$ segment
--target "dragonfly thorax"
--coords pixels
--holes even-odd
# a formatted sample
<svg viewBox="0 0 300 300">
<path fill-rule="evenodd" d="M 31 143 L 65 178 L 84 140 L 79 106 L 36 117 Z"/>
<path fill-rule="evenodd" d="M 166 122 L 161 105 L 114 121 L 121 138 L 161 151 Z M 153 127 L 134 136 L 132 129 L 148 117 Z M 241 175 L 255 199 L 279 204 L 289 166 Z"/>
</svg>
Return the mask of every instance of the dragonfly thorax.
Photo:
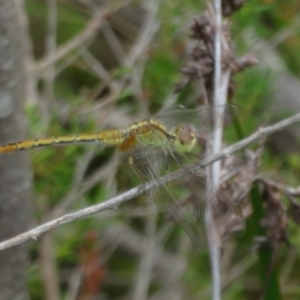
<svg viewBox="0 0 300 300">
<path fill-rule="evenodd" d="M 174 131 L 176 137 L 174 141 L 174 150 L 175 150 L 180 153 L 185 153 L 191 151 L 194 147 L 196 143 L 196 131 L 195 127 L 189 124 L 180 124 L 182 125 L 176 127 Z"/>
</svg>

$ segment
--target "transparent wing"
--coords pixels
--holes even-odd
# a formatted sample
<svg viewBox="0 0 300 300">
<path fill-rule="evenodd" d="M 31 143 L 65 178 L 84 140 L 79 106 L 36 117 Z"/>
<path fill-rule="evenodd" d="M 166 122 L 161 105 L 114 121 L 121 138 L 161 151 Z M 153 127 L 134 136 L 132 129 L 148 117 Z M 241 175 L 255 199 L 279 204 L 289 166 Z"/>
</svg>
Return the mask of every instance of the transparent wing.
<svg viewBox="0 0 300 300">
<path fill-rule="evenodd" d="M 244 229 L 244 219 L 239 209 L 235 207 L 232 199 L 224 194 L 221 188 L 217 190 L 213 189 L 207 184 L 205 174 L 198 174 L 188 173 L 183 177 L 171 182 L 159 188 L 157 193 L 152 196 L 157 205 L 166 215 L 168 219 L 181 226 L 192 239 L 196 246 L 202 248 L 206 246 L 206 236 L 205 213 L 207 208 L 211 208 L 220 237 L 223 241 Z"/>
<path fill-rule="evenodd" d="M 162 185 L 148 193 L 149 197 L 155 202 L 160 211 L 164 212 L 167 219 L 181 226 L 191 238 L 197 247 L 204 248 L 206 244 L 205 210 L 208 204 L 212 210 L 220 233 L 223 239 L 228 238 L 236 228 L 243 228 L 243 218 L 239 210 L 233 204 L 230 197 L 223 192 L 222 189 L 215 190 L 207 185 L 205 174 L 188 172 L 184 176 L 175 180 Z M 168 155 L 161 149 L 139 147 L 132 151 L 128 151 L 122 154 L 121 158 L 125 167 L 127 167 L 131 174 L 139 178 L 143 183 L 153 179 L 159 180 L 161 176 L 177 169 L 186 164 L 186 161 L 181 165 L 181 157 L 173 157 Z M 195 157 L 189 160 L 191 163 Z M 129 159 L 132 162 L 128 163 Z"/>
<path fill-rule="evenodd" d="M 220 229 L 222 236 L 224 241 L 229 237 L 235 236 L 239 236 L 243 234 L 245 229 L 245 220 L 242 213 L 240 209 L 236 204 L 235 198 L 234 200 L 232 195 L 228 194 L 228 192 L 226 188 L 221 187 L 215 191 L 215 199 L 214 206 L 212 207 L 215 219 Z"/>
<path fill-rule="evenodd" d="M 198 246 L 203 247 L 206 241 L 205 226 L 205 210 L 208 204 L 213 211 L 214 216 L 222 234 L 230 235 L 228 223 L 228 220 L 238 220 L 237 212 L 230 201 L 230 197 L 225 197 L 222 193 L 221 189 L 214 191 L 211 187 L 207 187 L 205 176 L 188 172 L 184 177 L 163 185 L 148 194 L 153 199 L 161 211 L 165 212 L 166 216 L 175 223 L 179 223 L 195 242 Z M 170 152 L 171 149 L 167 149 L 163 147 L 152 147 L 145 143 L 145 139 L 137 136 L 132 147 L 124 148 L 128 150 L 119 153 L 122 164 L 130 173 L 144 182 L 153 179 L 158 179 L 162 176 L 183 166 L 188 163 L 192 163 L 198 158 L 194 157 Z M 211 108 L 204 108 L 193 110 L 187 110 L 179 106 L 173 106 L 156 115 L 157 119 L 170 129 L 181 123 L 186 123 L 193 124 L 196 128 L 203 126 L 207 128 L 214 128 L 217 126 L 222 126 L 224 122 L 222 118 L 213 126 L 211 119 L 218 118 L 218 114 L 223 114 L 227 115 L 232 107 L 226 106 Z M 154 139 L 155 137 L 148 136 L 149 139 Z"/>
<path fill-rule="evenodd" d="M 156 179 L 168 173 L 176 170 L 188 164 L 191 164 L 197 160 L 197 158 L 194 154 L 193 156 L 187 153 L 183 154 L 178 153 L 167 147 L 156 147 L 142 144 L 137 142 L 135 147 L 128 148 L 126 151 L 119 152 L 119 158 L 123 166 L 128 169 L 129 167 L 129 173 L 136 176 L 144 181 Z"/>
<path fill-rule="evenodd" d="M 205 209 L 207 201 L 207 196 L 205 186 L 205 176 L 198 174 L 188 174 L 182 178 L 181 178 L 168 183 L 158 188 L 157 192 L 151 196 L 161 211 L 165 213 L 167 219 L 181 226 L 191 238 L 197 247 L 202 248 L 206 245 L 205 225 L 204 221 Z"/>
<path fill-rule="evenodd" d="M 162 149 L 153 147 L 142 147 L 140 146 L 133 149 L 119 153 L 119 158 L 123 167 L 124 167 L 128 174 L 128 171 L 132 175 L 138 178 L 143 182 L 158 178 L 165 172 L 166 164 L 168 157 Z"/>
<path fill-rule="evenodd" d="M 200 187 L 204 185 L 205 179 L 203 176 L 190 174 L 184 177 L 162 185 L 147 194 L 156 204 L 161 212 L 165 213 L 167 219 L 181 226 L 198 246 L 202 248 L 205 243 L 205 225 L 203 217 L 204 215 L 206 199 L 205 194 L 205 189 Z M 165 151 L 157 148 L 146 147 L 140 147 L 124 152 L 120 154 L 120 158 L 127 172 L 145 182 L 155 179 L 158 180 L 162 176 L 181 167 L 181 157 L 174 157 L 167 155 Z"/>
<path fill-rule="evenodd" d="M 226 105 L 210 107 L 200 107 L 196 109 L 187 109 L 181 105 L 175 104 L 163 110 L 154 116 L 155 118 L 164 124 L 169 130 L 177 126 L 182 123 L 186 123 L 191 124 L 195 127 L 197 131 L 201 130 L 213 130 L 221 127 L 230 122 L 238 112 L 238 107 L 233 105 Z"/>
</svg>

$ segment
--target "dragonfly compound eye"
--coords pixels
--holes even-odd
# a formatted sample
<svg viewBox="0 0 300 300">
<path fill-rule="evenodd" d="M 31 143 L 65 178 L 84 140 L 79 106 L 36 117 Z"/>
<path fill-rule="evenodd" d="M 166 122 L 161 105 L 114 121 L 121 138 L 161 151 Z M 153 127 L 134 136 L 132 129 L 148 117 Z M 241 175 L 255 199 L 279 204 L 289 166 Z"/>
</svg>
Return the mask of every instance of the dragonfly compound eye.
<svg viewBox="0 0 300 300">
<path fill-rule="evenodd" d="M 189 124 L 183 124 L 179 126 L 178 126 L 175 131 L 176 137 L 174 144 L 175 148 L 175 150 L 182 153 L 189 152 L 195 146 L 196 142 L 196 132 L 195 127 Z"/>
<path fill-rule="evenodd" d="M 182 145 L 188 145 L 192 143 L 194 143 L 195 137 L 196 139 L 195 132 L 196 131 L 194 126 L 186 124 L 182 124 L 178 129 L 178 136 L 179 140 Z"/>
</svg>

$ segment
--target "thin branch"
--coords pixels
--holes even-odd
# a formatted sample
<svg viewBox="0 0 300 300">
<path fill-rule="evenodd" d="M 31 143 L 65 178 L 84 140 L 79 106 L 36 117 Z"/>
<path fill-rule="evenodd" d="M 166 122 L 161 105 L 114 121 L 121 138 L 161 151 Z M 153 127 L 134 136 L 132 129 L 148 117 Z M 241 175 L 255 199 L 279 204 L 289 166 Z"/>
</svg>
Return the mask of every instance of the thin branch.
<svg viewBox="0 0 300 300">
<path fill-rule="evenodd" d="M 264 139 L 268 136 L 300 121 L 300 113 L 299 113 L 291 117 L 267 127 L 260 129 L 248 137 L 221 151 L 215 155 L 212 155 L 197 163 L 192 166 L 188 166 L 184 168 L 160 178 L 134 188 L 126 192 L 99 204 L 71 213 L 62 216 L 17 236 L 0 243 L 0 251 L 20 244 L 26 241 L 32 240 L 36 241 L 41 234 L 52 230 L 61 226 L 72 222 L 78 219 L 84 218 L 104 210 L 113 209 L 126 202 L 132 198 L 150 191 L 170 181 L 174 180 L 183 176 L 187 173 L 194 172 L 201 172 L 201 170 L 214 162 L 228 157 L 229 156 L 262 139 Z"/>
<path fill-rule="evenodd" d="M 101 80 L 105 81 L 110 79 L 110 74 L 105 68 L 102 63 L 95 58 L 87 49 L 82 49 L 81 54 L 80 52 L 81 57 L 85 60 L 88 65 L 95 73 Z"/>
<path fill-rule="evenodd" d="M 26 80 L 26 102 L 32 105 L 36 105 L 38 102 L 38 92 L 36 88 L 37 84 L 35 75 L 33 69 L 34 62 L 33 53 L 33 47 L 29 32 L 29 25 L 28 16 L 26 13 L 24 0 L 14 0 L 16 9 L 17 17 L 20 24 L 20 30 L 22 30 L 22 35 L 29 38 L 24 39 L 23 44 L 23 48 L 24 64 Z"/>
<path fill-rule="evenodd" d="M 222 51 L 226 51 L 227 47 L 224 45 L 222 49 L 222 41 L 227 40 L 222 38 L 223 33 L 222 30 L 222 13 L 221 0 L 214 0 L 214 10 L 213 15 L 215 19 L 214 66 L 214 95 L 213 104 L 217 106 L 226 104 L 227 100 L 227 94 L 230 76 L 230 68 L 228 67 L 223 72 L 222 67 Z M 216 226 L 211 205 L 207 205 L 205 215 L 207 235 L 210 257 L 213 282 L 213 291 L 212 299 L 217 300 L 221 299 L 220 249 L 220 235 L 217 231 L 218 227 Z M 221 162 L 217 161 L 210 166 L 210 179 L 212 183 L 212 187 L 217 188 L 220 182 Z M 218 128 L 213 135 L 212 153 L 216 154 L 220 152 L 222 146 L 223 128 Z M 224 116 L 218 116 L 222 118 Z"/>
<path fill-rule="evenodd" d="M 102 31 L 115 56 L 118 61 L 119 65 L 123 65 L 126 60 L 126 55 L 122 46 L 122 45 L 110 25 L 105 19 L 103 22 Z"/>
<path fill-rule="evenodd" d="M 142 69 L 138 66 L 142 65 L 144 57 L 151 45 L 151 43 L 155 34 L 159 28 L 159 24 L 155 18 L 157 11 L 159 7 L 160 0 L 153 4 L 148 3 L 146 7 L 147 11 L 147 15 L 136 39 L 135 43 L 130 52 L 124 59 L 123 65 L 129 69 L 138 70 Z M 128 79 L 131 75 L 133 78 L 133 83 L 136 88 L 136 82 L 135 77 L 136 71 L 133 71 L 133 74 L 129 74 L 125 75 L 121 81 L 117 81 L 113 80 L 113 76 L 109 74 L 104 75 L 106 70 L 100 70 L 99 62 L 92 68 L 96 73 L 103 81 L 98 89 L 96 94 L 100 94 L 101 90 L 108 85 L 112 88 L 110 93 L 102 99 L 101 103 L 95 108 L 95 105 L 93 111 L 100 109 L 107 105 L 115 100 L 128 82 Z M 89 65 L 93 64 L 97 61 L 90 59 L 93 57 L 86 51 L 82 51 L 82 56 Z M 139 77 L 139 81 L 141 77 L 141 72 L 138 73 Z M 140 93 L 136 98 L 140 98 Z M 143 103 L 143 101 L 139 101 L 139 103 Z M 98 70 L 95 69 L 97 66 Z"/>
<path fill-rule="evenodd" d="M 270 44 L 274 47 L 278 46 L 279 44 L 283 42 L 287 39 L 296 35 L 299 30 L 300 20 L 300 15 L 298 14 L 290 21 L 290 25 L 286 28 L 278 32 L 275 36 L 270 39 Z"/>
<path fill-rule="evenodd" d="M 100 168 L 87 178 L 83 181 L 79 183 L 79 182 L 74 181 L 72 186 L 67 195 L 60 200 L 58 205 L 53 208 L 45 217 L 43 220 L 45 222 L 52 219 L 56 218 L 64 213 L 71 204 L 81 197 L 96 184 L 103 179 L 107 177 L 109 172 L 115 172 L 117 165 L 117 161 L 110 161 L 104 166 Z"/>
<path fill-rule="evenodd" d="M 126 224 L 120 224 L 118 225 L 112 226 L 104 230 L 101 235 L 101 240 L 104 245 L 109 244 L 112 249 L 118 248 L 122 249 L 126 252 L 131 253 L 135 257 L 141 257 L 144 252 L 144 248 L 140 246 L 145 243 L 145 236 L 135 231 Z M 161 282 L 165 282 L 169 280 L 170 276 L 170 272 L 174 271 L 173 265 L 174 266 L 178 264 L 182 266 L 183 264 L 183 258 L 177 255 L 166 250 L 163 246 L 168 238 L 173 227 L 173 224 L 168 223 L 161 228 L 158 233 L 156 237 L 156 246 L 153 255 L 156 259 L 152 261 L 153 265 L 152 267 L 153 273 L 153 279 Z"/>
<path fill-rule="evenodd" d="M 253 255 L 247 255 L 247 257 L 242 259 L 240 262 L 236 263 L 234 267 L 228 272 L 224 273 L 223 271 L 224 277 L 223 275 L 224 280 L 222 283 L 222 288 L 225 289 L 225 288 L 230 286 L 231 283 L 235 282 L 251 268 L 257 262 L 257 258 Z M 201 298 L 205 299 L 210 297 L 212 292 L 208 289 L 206 289 L 201 291 L 198 295 L 199 295 L 199 299 Z"/>
<path fill-rule="evenodd" d="M 101 79 L 102 83 L 101 87 L 107 86 L 111 87 L 110 88 L 112 96 L 113 95 L 119 95 L 121 89 L 118 83 L 113 80 L 112 79 L 111 75 L 104 67 L 101 62 L 94 57 L 86 48 L 81 51 L 81 55 L 90 68 L 90 69 L 94 71 L 97 76 Z M 102 98 L 101 104 L 103 105 L 103 100 Z M 95 109 L 95 106 L 93 106 L 93 109 Z"/>
<path fill-rule="evenodd" d="M 57 7 L 56 0 L 47 0 L 48 12 L 47 24 L 46 47 L 46 60 L 47 58 L 52 59 L 50 58 L 54 55 L 56 48 L 56 43 L 57 15 Z M 51 65 L 45 74 L 46 92 L 47 99 L 47 103 L 51 103 L 53 101 L 54 95 L 54 88 L 53 86 L 55 78 L 55 72 L 54 67 L 55 66 Z"/>
<path fill-rule="evenodd" d="M 156 223 L 156 217 L 146 218 L 146 237 L 144 245 L 144 250 L 142 255 L 140 259 L 139 268 L 138 272 L 136 273 L 135 282 L 134 280 L 133 290 L 132 294 L 130 298 L 134 300 L 142 300 L 148 298 L 148 292 L 151 281 L 152 274 L 153 260 L 155 259 L 154 252 L 155 247 L 156 243 L 156 232 L 157 228 Z"/>
<path fill-rule="evenodd" d="M 126 66 L 135 65 L 135 67 L 131 75 L 133 91 L 136 98 L 142 100 L 144 96 L 141 80 L 143 77 L 144 67 L 148 51 L 151 46 L 151 42 L 155 34 L 158 30 L 160 28 L 160 24 L 157 19 L 156 16 L 158 9 L 159 9 L 161 0 L 145 3 L 145 9 L 147 13 L 144 21 L 135 44 L 127 58 L 126 63 L 125 61 Z M 138 101 L 140 107 L 140 112 L 143 116 L 147 110 L 146 105 L 146 101 Z"/>
<path fill-rule="evenodd" d="M 127 2 L 114 9 L 108 10 L 103 10 L 96 14 L 84 30 L 74 38 L 65 44 L 58 48 L 56 52 L 50 57 L 47 57 L 39 62 L 37 62 L 33 70 L 38 74 L 44 71 L 49 67 L 68 54 L 73 50 L 81 46 L 90 39 L 96 34 L 98 29 L 102 24 L 103 20 L 114 14 L 124 8 L 130 4 Z"/>
<path fill-rule="evenodd" d="M 78 296 L 80 288 L 82 277 L 82 271 L 79 267 L 78 269 L 75 269 L 71 275 L 70 277 L 69 275 L 68 287 L 69 287 L 67 292 L 66 293 L 65 300 L 74 300 L 78 299 Z"/>
<path fill-rule="evenodd" d="M 151 45 L 151 42 L 155 33 L 156 33 L 160 26 L 160 23 L 157 21 L 156 16 L 157 11 L 158 11 L 161 0 L 153 2 L 148 2 L 146 6 L 148 9 L 146 19 L 143 24 L 141 30 L 140 28 L 139 34 L 134 46 L 126 59 L 126 66 L 132 66 L 136 63 L 137 59 L 141 57 L 141 55 L 145 53 Z"/>
<path fill-rule="evenodd" d="M 291 187 L 275 181 L 270 179 L 263 178 L 262 176 L 256 176 L 255 179 L 259 181 L 275 188 L 285 193 L 295 196 L 299 196 L 300 194 L 300 186 L 295 187 Z"/>
<path fill-rule="evenodd" d="M 56 66 L 55 71 L 55 75 L 56 77 L 61 73 L 67 68 L 75 62 L 81 54 L 80 48 L 79 51 L 78 51 L 71 53 L 67 56 L 62 58 L 62 60 L 59 65 Z M 86 48 L 90 45 L 89 44 L 88 42 L 82 47 Z"/>
<path fill-rule="evenodd" d="M 52 234 L 48 233 L 42 237 L 39 244 L 40 266 L 41 277 L 43 284 L 45 292 L 45 299 L 50 300 L 56 300 L 60 299 L 59 294 L 59 287 L 58 278 L 59 278 L 56 266 L 55 253 Z"/>
<path fill-rule="evenodd" d="M 56 40 L 57 36 L 56 32 L 57 28 L 57 5 L 56 0 L 47 0 L 48 15 L 47 18 L 47 29 L 45 45 L 45 55 L 46 59 L 51 58 L 54 54 L 56 50 Z M 42 113 L 43 121 L 43 126 L 47 129 L 50 118 L 49 114 L 50 112 L 50 108 L 54 98 L 54 90 L 55 74 L 55 70 L 54 65 L 50 65 L 47 70 L 47 72 L 43 73 L 43 77 L 45 84 L 44 92 L 45 94 L 45 100 L 40 102 L 40 112 Z"/>
</svg>

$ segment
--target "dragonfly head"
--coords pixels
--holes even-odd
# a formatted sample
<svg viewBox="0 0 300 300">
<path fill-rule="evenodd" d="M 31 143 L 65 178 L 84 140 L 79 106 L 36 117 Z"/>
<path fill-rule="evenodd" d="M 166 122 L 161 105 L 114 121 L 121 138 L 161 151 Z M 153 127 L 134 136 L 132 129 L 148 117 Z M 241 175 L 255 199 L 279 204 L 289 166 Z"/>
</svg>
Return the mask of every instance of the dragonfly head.
<svg viewBox="0 0 300 300">
<path fill-rule="evenodd" d="M 180 124 L 182 125 L 176 127 L 175 129 L 175 133 L 176 137 L 174 142 L 174 146 L 176 151 L 182 153 L 188 152 L 192 150 L 196 143 L 196 131 L 195 127 L 189 124 Z"/>
</svg>

